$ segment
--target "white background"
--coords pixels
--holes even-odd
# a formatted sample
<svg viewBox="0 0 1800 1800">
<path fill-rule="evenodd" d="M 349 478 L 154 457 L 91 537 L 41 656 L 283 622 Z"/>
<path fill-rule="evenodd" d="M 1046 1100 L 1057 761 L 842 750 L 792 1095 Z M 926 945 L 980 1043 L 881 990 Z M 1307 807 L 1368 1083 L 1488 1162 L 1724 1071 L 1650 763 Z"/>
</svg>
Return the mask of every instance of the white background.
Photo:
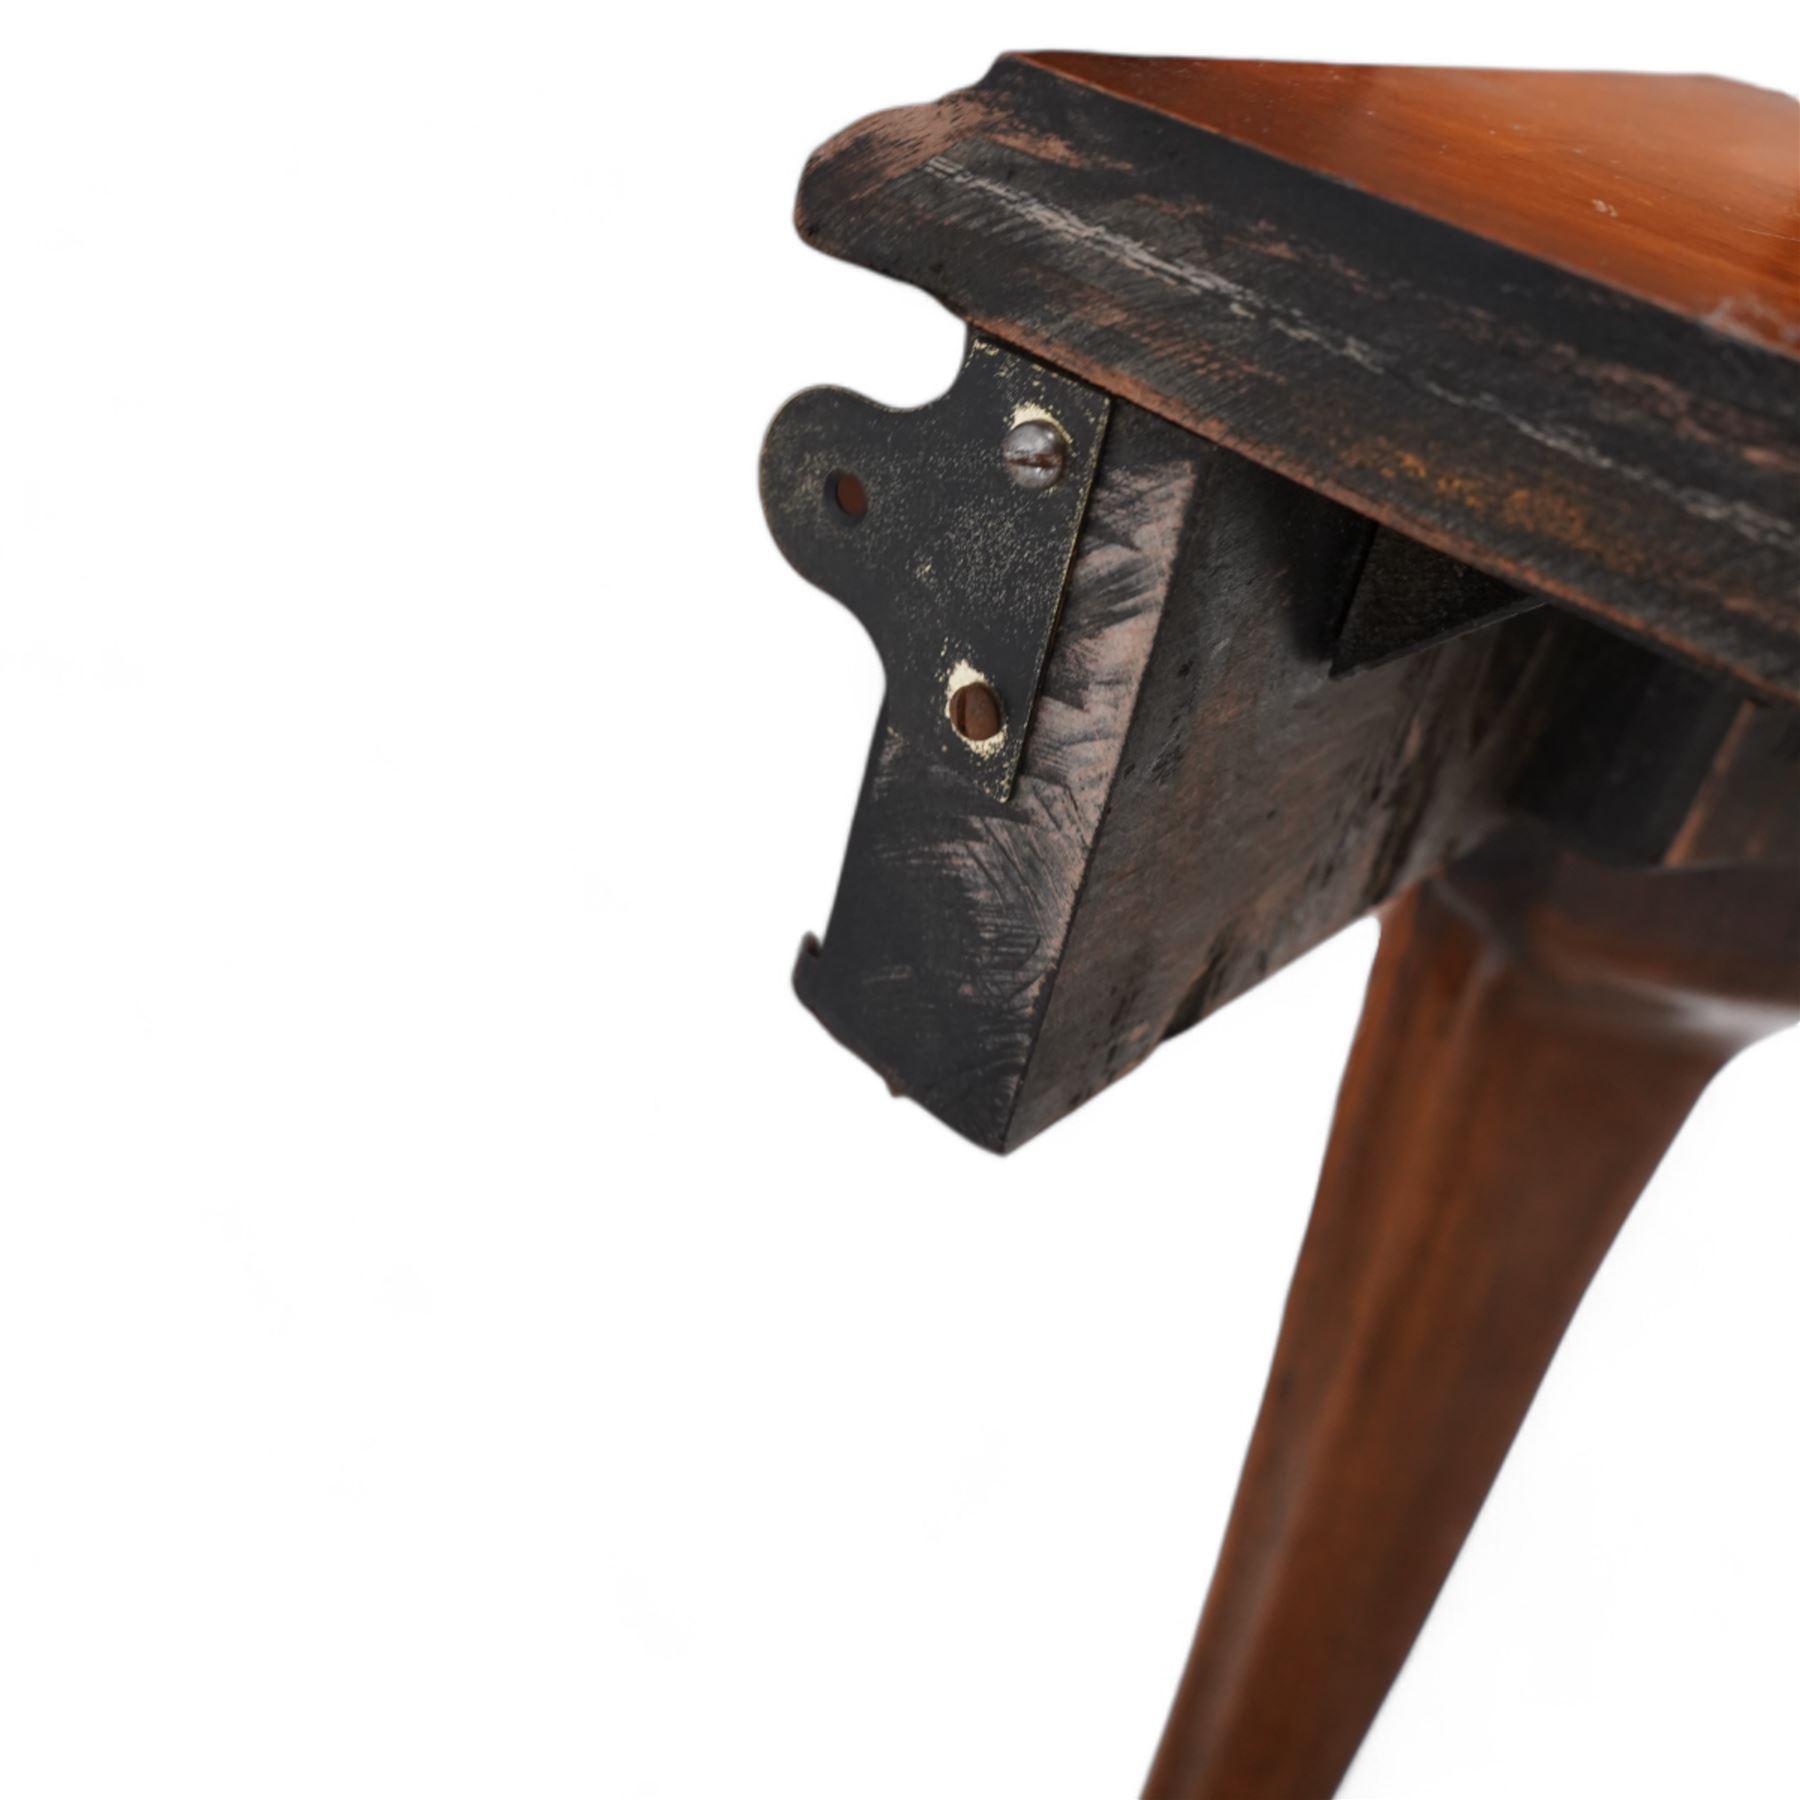
<svg viewBox="0 0 1800 1800">
<path fill-rule="evenodd" d="M 792 389 L 827 380 L 915 404 L 950 380 L 961 330 L 926 298 L 804 251 L 788 216 L 804 155 L 857 116 L 963 85 L 1012 44 L 1301 58 L 1702 69 L 1800 88 L 1788 10 L 1573 8 L 939 6 L 898 8 L 9 6 L 0 29 L 0 1791 L 9 1796 L 600 1796 L 607 1800 L 1128 1800 L 1136 1791 L 1191 1630 L 1257 1400 L 1374 938 L 1365 924 L 1280 977 L 1008 1162 L 965 1147 L 828 1041 L 786 986 L 800 934 L 824 924 L 880 685 L 875 656 L 847 614 L 787 571 L 761 527 L 753 471 L 763 424 Z M 1705 1100 L 1595 1289 L 1429 1630 L 1345 1789 L 1349 1800 L 1786 1796 L 1795 1793 L 1794 1124 L 1800 1041 L 1748 1053 Z"/>
</svg>

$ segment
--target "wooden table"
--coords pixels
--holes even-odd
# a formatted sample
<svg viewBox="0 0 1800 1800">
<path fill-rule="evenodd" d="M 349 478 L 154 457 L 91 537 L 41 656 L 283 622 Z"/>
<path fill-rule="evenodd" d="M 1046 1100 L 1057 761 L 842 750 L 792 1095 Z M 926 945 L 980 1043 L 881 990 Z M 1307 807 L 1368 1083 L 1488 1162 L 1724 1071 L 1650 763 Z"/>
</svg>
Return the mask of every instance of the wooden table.
<svg viewBox="0 0 1800 1800">
<path fill-rule="evenodd" d="M 931 290 L 972 326 L 965 370 L 940 402 L 899 414 L 831 389 L 797 396 L 771 426 L 761 473 L 770 526 L 788 559 L 862 617 L 882 653 L 888 684 L 828 931 L 804 948 L 795 979 L 806 1004 L 893 1085 L 990 1150 L 1012 1149 L 1278 967 L 1373 908 L 1383 939 L 1238 1501 L 1146 1800 L 1321 1800 L 1333 1793 L 1435 1599 L 1595 1267 L 1701 1090 L 1735 1051 L 1800 1013 L 1800 107 L 1786 97 L 1715 79 L 1239 64 L 1056 54 L 1004 57 L 976 88 L 854 125 L 808 163 L 797 218 L 815 245 Z"/>
</svg>

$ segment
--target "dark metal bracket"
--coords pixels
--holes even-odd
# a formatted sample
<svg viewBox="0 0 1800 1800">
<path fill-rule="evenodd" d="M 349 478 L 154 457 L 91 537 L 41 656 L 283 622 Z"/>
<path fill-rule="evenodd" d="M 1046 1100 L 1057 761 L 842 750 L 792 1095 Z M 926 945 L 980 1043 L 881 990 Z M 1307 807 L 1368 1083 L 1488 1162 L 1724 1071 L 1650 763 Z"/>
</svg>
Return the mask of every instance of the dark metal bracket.
<svg viewBox="0 0 1800 1800">
<path fill-rule="evenodd" d="M 806 390 L 787 403 L 769 429 L 760 466 L 763 504 L 774 539 L 798 573 L 846 605 L 870 633 L 884 665 L 888 688 L 878 753 L 885 775 L 917 770 L 923 786 L 972 787 L 1003 803 L 1011 794 L 1111 406 L 1107 395 L 978 334 L 971 334 L 961 371 L 949 392 L 916 411 L 893 410 L 837 387 Z"/>
</svg>

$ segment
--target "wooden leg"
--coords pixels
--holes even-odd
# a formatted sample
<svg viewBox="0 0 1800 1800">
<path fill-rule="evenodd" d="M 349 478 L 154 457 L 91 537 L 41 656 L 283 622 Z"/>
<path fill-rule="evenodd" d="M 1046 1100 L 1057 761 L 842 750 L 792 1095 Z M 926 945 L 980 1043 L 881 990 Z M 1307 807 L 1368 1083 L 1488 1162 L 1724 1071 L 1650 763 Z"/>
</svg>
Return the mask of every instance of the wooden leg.
<svg viewBox="0 0 1800 1800">
<path fill-rule="evenodd" d="M 1145 1800 L 1327 1800 L 1335 1791 L 1446 1579 L 1574 1310 L 1630 1208 L 1710 1077 L 1739 1048 L 1800 1009 L 1800 950 L 1794 877 L 1605 872 L 1512 847 L 1411 892 L 1390 910 L 1262 1409 L 1192 1654 L 1145 1791 Z"/>
</svg>

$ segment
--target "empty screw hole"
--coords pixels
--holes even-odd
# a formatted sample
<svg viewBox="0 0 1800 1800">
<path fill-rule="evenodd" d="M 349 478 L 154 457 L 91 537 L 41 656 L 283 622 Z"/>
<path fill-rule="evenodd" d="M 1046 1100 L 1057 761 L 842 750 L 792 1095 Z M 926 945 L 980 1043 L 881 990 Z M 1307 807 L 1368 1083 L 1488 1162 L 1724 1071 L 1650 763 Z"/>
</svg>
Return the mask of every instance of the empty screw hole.
<svg viewBox="0 0 1800 1800">
<path fill-rule="evenodd" d="M 952 726 L 964 739 L 976 743 L 987 742 L 999 733 L 1002 721 L 998 696 L 986 682 L 970 681 L 960 687 L 950 696 L 949 715 Z"/>
<path fill-rule="evenodd" d="M 868 511 L 868 496 L 864 485 L 856 475 L 847 471 L 836 471 L 827 479 L 827 497 L 842 516 L 851 522 L 860 521 Z"/>
</svg>

